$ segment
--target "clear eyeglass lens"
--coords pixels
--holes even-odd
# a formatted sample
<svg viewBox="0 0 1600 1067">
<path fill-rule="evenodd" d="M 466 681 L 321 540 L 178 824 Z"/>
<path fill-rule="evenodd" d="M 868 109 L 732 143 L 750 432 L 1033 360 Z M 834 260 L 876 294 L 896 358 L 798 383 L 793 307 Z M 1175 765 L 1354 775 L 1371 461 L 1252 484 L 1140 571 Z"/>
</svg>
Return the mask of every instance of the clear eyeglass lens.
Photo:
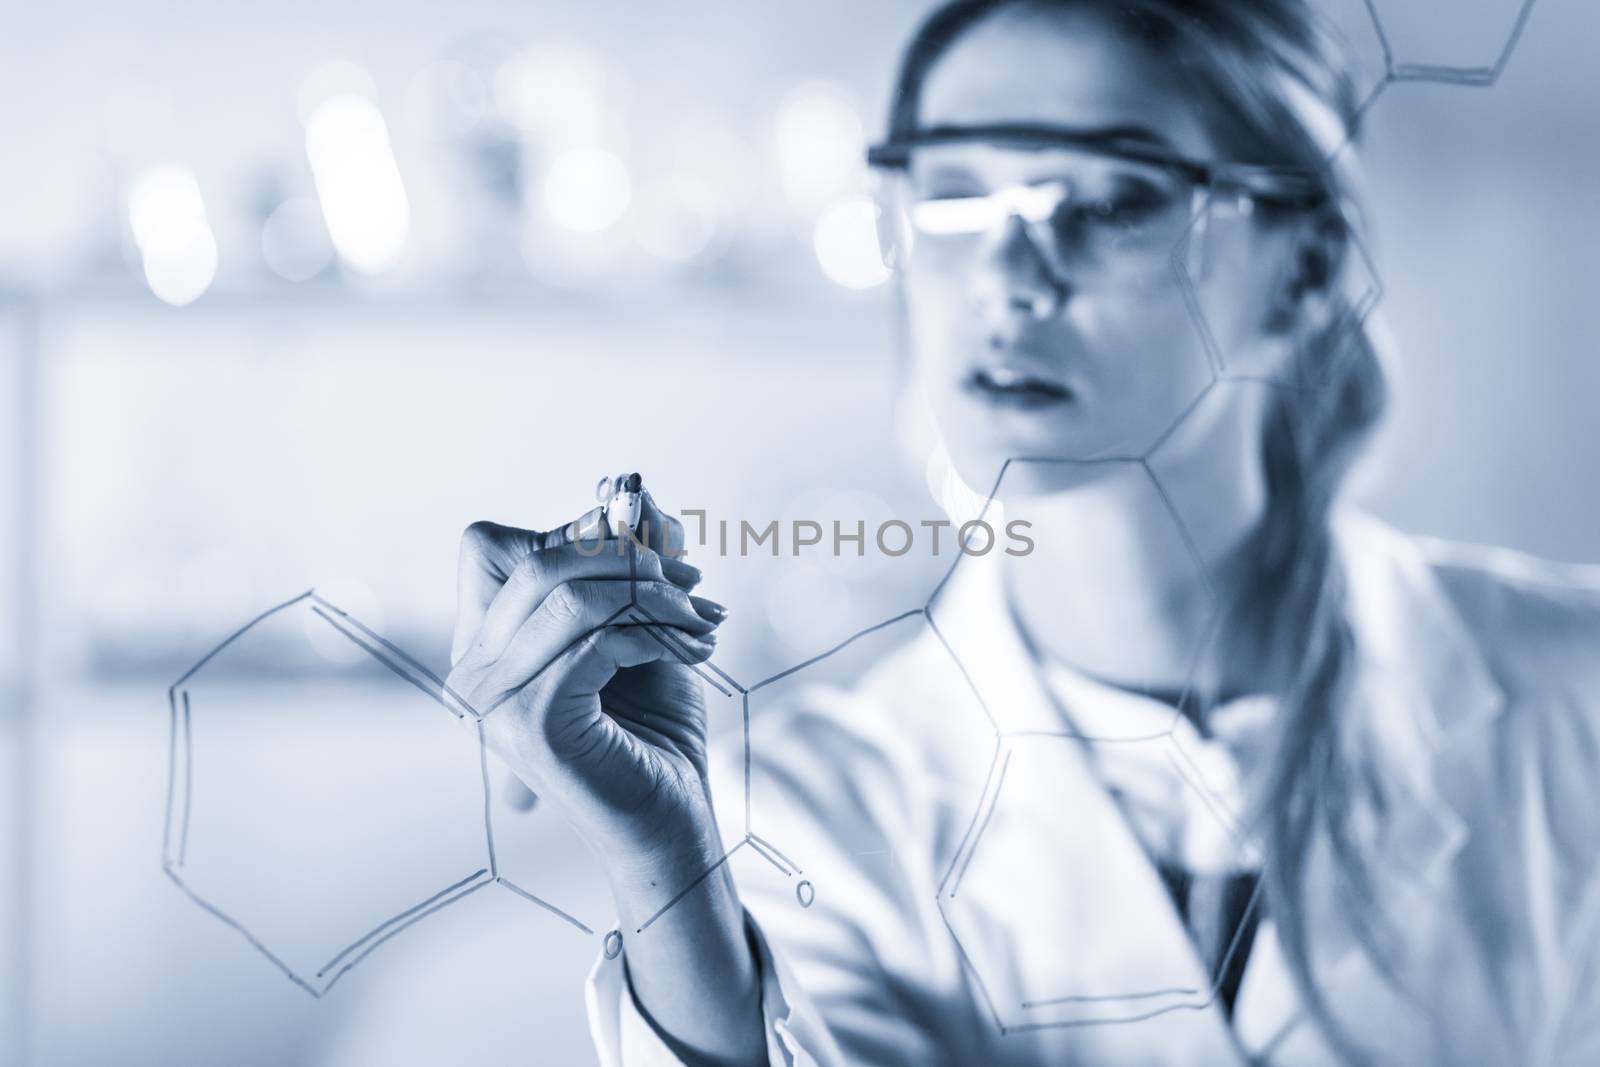
<svg viewBox="0 0 1600 1067">
<path fill-rule="evenodd" d="M 984 233 L 994 228 L 1004 217 L 999 204 L 991 196 L 967 196 L 921 199 L 913 199 L 909 208 L 912 225 L 918 233 L 934 237 L 970 236 Z"/>
<path fill-rule="evenodd" d="M 979 249 L 984 236 L 998 232 L 1013 215 L 1029 224 L 1030 233 L 1065 275 L 1130 281 L 1169 273 L 1170 257 L 1193 221 L 1194 185 L 1162 168 L 1087 154 L 1055 151 L 1028 153 L 1026 164 L 989 172 L 1030 174 L 1028 180 L 986 189 L 980 174 L 990 168 L 978 166 L 987 156 L 992 165 L 994 150 L 963 160 L 954 153 L 920 152 L 907 176 L 907 219 L 924 253 L 953 263 Z"/>
</svg>

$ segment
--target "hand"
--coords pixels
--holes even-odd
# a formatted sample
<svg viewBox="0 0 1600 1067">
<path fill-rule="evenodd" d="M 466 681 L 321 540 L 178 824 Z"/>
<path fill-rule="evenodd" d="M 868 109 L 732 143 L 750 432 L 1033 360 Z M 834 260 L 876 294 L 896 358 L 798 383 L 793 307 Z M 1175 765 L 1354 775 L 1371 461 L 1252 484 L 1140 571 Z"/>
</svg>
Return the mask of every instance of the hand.
<svg viewBox="0 0 1600 1067">
<path fill-rule="evenodd" d="M 570 541 L 572 527 L 542 533 L 477 522 L 462 536 L 459 609 L 448 684 L 484 716 L 485 738 L 526 785 L 550 799 L 602 853 L 655 867 L 668 867 L 675 852 L 692 867 L 716 836 L 706 789 L 705 711 L 698 680 L 688 665 L 709 658 L 725 608 L 687 592 L 699 579 L 698 570 L 658 550 L 682 543 L 682 525 L 663 514 L 646 495 L 642 518 L 649 548 L 616 539 Z"/>
<path fill-rule="evenodd" d="M 590 843 L 607 871 L 621 916 L 632 992 L 679 1056 L 690 1062 L 765 1063 L 766 1049 L 757 968 L 745 934 L 743 911 L 731 876 L 697 879 L 722 857 L 706 780 L 706 712 L 698 682 L 688 664 L 709 659 L 725 608 L 689 593 L 700 573 L 666 551 L 683 543 L 683 526 L 661 512 L 646 492 L 641 520 L 648 549 L 610 539 L 574 541 L 571 531 L 598 531 L 594 511 L 568 528 L 543 534 L 480 522 L 467 529 L 461 545 L 458 617 L 448 684 L 483 716 L 485 739 L 525 784 L 553 802 Z M 659 909 L 680 885 L 697 887 L 662 914 Z M 653 923 L 646 936 L 634 937 L 649 916 Z"/>
</svg>

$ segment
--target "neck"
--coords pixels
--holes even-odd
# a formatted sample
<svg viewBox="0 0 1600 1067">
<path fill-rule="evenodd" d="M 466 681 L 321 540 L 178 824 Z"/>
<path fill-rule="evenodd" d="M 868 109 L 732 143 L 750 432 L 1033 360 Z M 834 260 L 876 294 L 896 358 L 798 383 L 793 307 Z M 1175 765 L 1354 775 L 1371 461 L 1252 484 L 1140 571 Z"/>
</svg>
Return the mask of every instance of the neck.
<svg viewBox="0 0 1600 1067">
<path fill-rule="evenodd" d="M 1108 682 L 1132 688 L 1196 686 L 1202 692 L 1251 687 L 1248 671 L 1219 661 L 1220 643 L 1212 639 L 1221 606 L 1234 601 L 1251 574 L 1251 538 L 1266 511 L 1266 492 L 1255 428 L 1262 424 L 1234 404 L 1214 418 L 1199 421 L 1183 440 L 1172 439 L 1146 467 L 1133 463 L 1097 467 L 1098 477 L 1064 490 L 1005 501 L 1005 516 L 1030 520 L 1035 548 L 1027 555 L 1006 559 L 1009 600 L 1031 640 L 1043 653 Z"/>
</svg>

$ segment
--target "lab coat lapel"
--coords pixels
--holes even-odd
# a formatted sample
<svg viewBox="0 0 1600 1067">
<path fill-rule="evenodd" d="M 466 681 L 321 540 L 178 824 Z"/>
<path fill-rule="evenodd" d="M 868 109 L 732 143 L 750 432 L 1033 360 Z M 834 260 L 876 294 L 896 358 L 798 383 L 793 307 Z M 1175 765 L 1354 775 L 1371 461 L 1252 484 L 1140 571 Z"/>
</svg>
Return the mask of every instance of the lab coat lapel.
<svg viewBox="0 0 1600 1067">
<path fill-rule="evenodd" d="M 1079 1037 L 1095 1031 L 1165 1032 L 1173 1019 L 1194 1019 L 1203 1061 L 1228 1062 L 1239 1054 L 1215 1005 L 1196 1012 L 1170 1010 L 1183 995 L 1162 990 L 1204 987 L 1199 961 L 1148 860 L 1045 693 L 1006 608 L 996 560 L 967 558 L 930 611 L 939 638 L 956 657 L 1004 739 L 1001 759 L 1010 784 L 988 790 L 979 814 L 989 825 L 963 846 L 966 871 L 946 912 L 954 930 L 969 929 L 965 945 L 992 946 L 991 959 L 971 959 L 999 1020 L 1010 1028 L 1041 1026 Z M 1416 544 L 1374 519 L 1354 512 L 1339 518 L 1336 538 L 1347 575 L 1347 611 L 1359 657 L 1352 709 L 1390 803 L 1381 819 L 1370 810 L 1358 816 L 1358 833 L 1387 905 L 1408 924 L 1408 941 L 1428 941 L 1427 926 L 1451 921 L 1446 907 L 1453 861 L 1465 841 L 1465 823 L 1434 780 L 1439 755 L 1468 733 L 1488 726 L 1503 708 L 1504 696 Z M 1315 978 L 1336 1017 L 1384 1020 L 1389 1048 L 1426 1048 L 1425 1023 L 1395 997 L 1336 906 L 1325 843 L 1313 848 L 1317 894 L 1309 903 Z M 1289 1064 L 1335 1063 L 1333 1051 L 1300 1006 L 1271 921 L 1263 924 L 1236 1003 L 1237 1034 L 1253 1059 Z M 1135 1027 L 1084 1026 L 1087 1022 L 1134 1016 L 1127 1008 L 1141 1001 L 1156 1016 Z M 1091 916 L 1116 938 L 1087 926 Z"/>
<path fill-rule="evenodd" d="M 1436 777 L 1440 756 L 1469 733 L 1489 727 L 1504 708 L 1504 695 L 1430 566 L 1414 542 L 1369 516 L 1353 514 L 1342 517 L 1337 529 L 1347 577 L 1347 612 L 1361 663 L 1354 706 L 1382 782 L 1399 802 L 1386 814 L 1374 844 L 1374 860 L 1381 868 L 1403 872 L 1423 886 L 1439 887 L 1465 840 L 1465 822 L 1446 798 Z"/>
<path fill-rule="evenodd" d="M 1221 1064 L 1240 1061 L 1225 1019 L 1213 1001 L 1209 978 L 1154 867 L 1090 764 L 1088 751 L 1050 699 L 1006 608 L 997 560 L 974 556 L 964 560 L 930 612 L 936 635 L 955 656 L 1003 738 L 989 786 L 941 889 L 940 905 L 998 1022 L 1009 1033 L 1029 1030 L 1078 1055 Z"/>
</svg>

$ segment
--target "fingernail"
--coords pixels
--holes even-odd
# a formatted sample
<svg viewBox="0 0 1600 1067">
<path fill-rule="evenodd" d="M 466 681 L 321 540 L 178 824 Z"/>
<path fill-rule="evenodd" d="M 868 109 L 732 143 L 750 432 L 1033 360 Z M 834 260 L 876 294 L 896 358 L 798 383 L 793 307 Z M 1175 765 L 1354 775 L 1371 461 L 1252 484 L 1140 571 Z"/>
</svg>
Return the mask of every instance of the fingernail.
<svg viewBox="0 0 1600 1067">
<path fill-rule="evenodd" d="M 707 598 L 691 595 L 690 600 L 697 613 L 703 618 L 714 623 L 721 623 L 728 616 L 728 609 L 724 606 Z"/>
</svg>

